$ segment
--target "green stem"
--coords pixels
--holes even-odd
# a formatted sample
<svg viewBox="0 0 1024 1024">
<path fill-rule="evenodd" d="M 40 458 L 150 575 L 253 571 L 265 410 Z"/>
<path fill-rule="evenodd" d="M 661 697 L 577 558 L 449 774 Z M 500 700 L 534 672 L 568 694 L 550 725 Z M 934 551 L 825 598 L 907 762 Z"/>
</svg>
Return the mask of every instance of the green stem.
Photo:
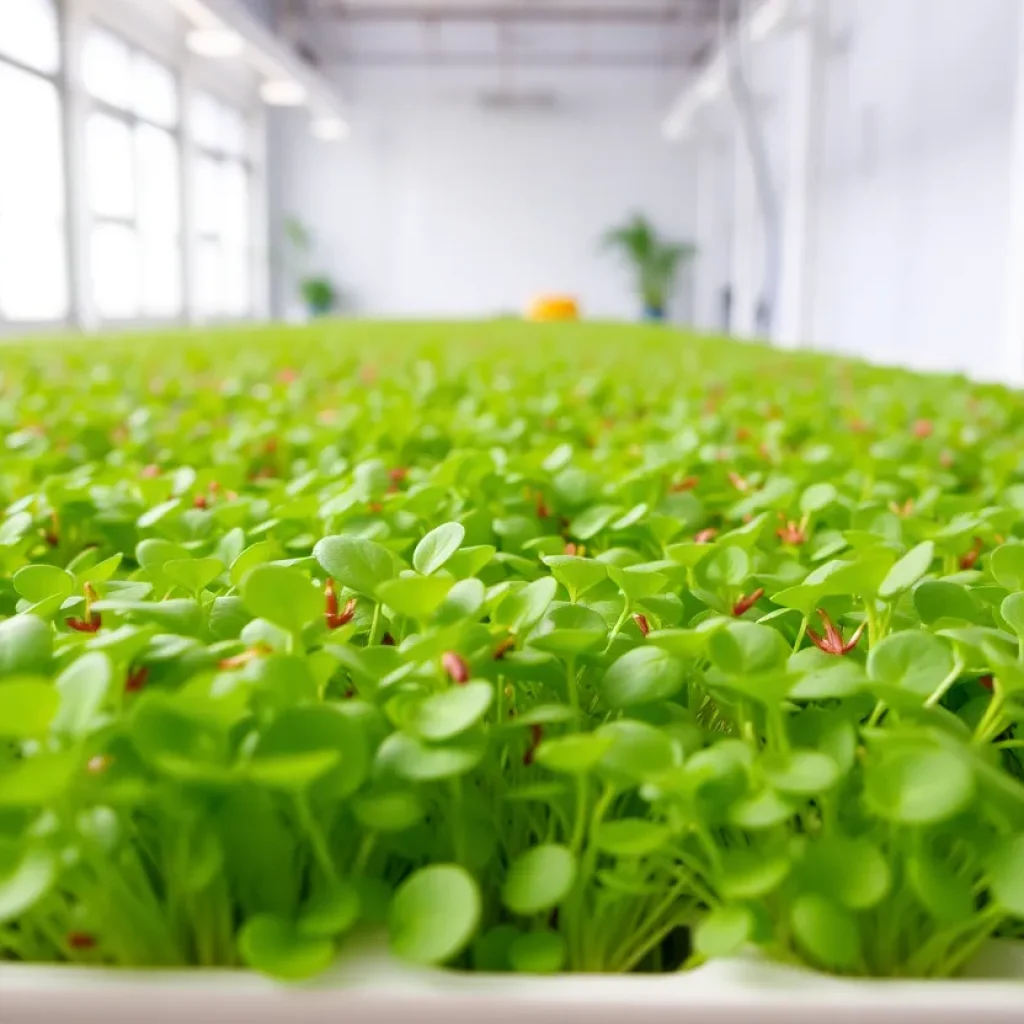
<svg viewBox="0 0 1024 1024">
<path fill-rule="evenodd" d="M 372 854 L 376 844 L 378 832 L 370 831 L 363 838 L 361 842 L 355 858 L 353 862 L 351 872 L 354 877 L 357 877 L 364 872 L 369 859 Z"/>
<path fill-rule="evenodd" d="M 451 819 L 454 853 L 456 863 L 464 865 L 466 863 L 465 834 L 462 824 L 462 787 L 460 777 L 454 776 L 450 782 L 453 803 Z"/>
<path fill-rule="evenodd" d="M 873 605 L 873 601 L 867 600 L 864 603 L 865 614 L 868 622 L 868 629 L 869 647 L 873 650 L 881 638 L 878 635 L 878 625 L 877 612 Z"/>
<path fill-rule="evenodd" d="M 605 654 L 610 650 L 616 638 L 626 621 L 630 613 L 630 605 L 628 600 L 625 600 L 623 611 L 614 626 L 604 651 Z"/>
<path fill-rule="evenodd" d="M 582 847 L 586 833 L 587 822 L 588 788 L 588 782 L 586 776 L 582 773 L 576 775 L 576 791 L 577 803 L 573 834 L 571 842 L 571 849 L 578 854 Z"/>
<path fill-rule="evenodd" d="M 886 710 L 886 704 L 880 700 L 877 703 L 867 723 L 867 728 L 875 728 L 879 723 Z"/>
<path fill-rule="evenodd" d="M 995 693 L 978 727 L 972 740 L 973 745 L 982 745 L 988 742 L 1002 731 L 1003 725 L 999 722 L 1005 700 L 997 677 L 994 684 Z"/>
<path fill-rule="evenodd" d="M 580 700 L 577 686 L 576 671 L 576 661 L 575 657 L 569 657 L 567 661 L 567 686 L 569 705 L 576 714 L 576 728 L 579 729 Z"/>
<path fill-rule="evenodd" d="M 330 883 L 338 884 L 338 875 L 328 845 L 326 838 L 319 824 L 312 813 L 305 793 L 297 796 L 295 801 L 296 807 L 302 827 L 310 842 L 315 860 Z"/>
<path fill-rule="evenodd" d="M 957 660 L 953 669 L 941 683 L 925 703 L 925 707 L 931 707 L 937 705 L 959 678 L 964 668 L 963 664 Z"/>
<path fill-rule="evenodd" d="M 381 604 L 376 602 L 374 608 L 370 631 L 367 643 L 370 647 L 377 645 L 377 637 L 380 624 L 381 612 Z"/>
<path fill-rule="evenodd" d="M 798 651 L 805 637 L 807 629 L 809 625 L 809 618 L 804 616 L 801 623 L 796 639 L 792 649 L 794 653 Z"/>
</svg>

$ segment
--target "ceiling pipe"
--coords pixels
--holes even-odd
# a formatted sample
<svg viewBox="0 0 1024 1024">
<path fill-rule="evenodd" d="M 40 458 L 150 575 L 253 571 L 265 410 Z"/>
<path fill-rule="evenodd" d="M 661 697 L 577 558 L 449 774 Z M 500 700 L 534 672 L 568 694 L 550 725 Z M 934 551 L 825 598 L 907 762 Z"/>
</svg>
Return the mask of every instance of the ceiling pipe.
<svg viewBox="0 0 1024 1024">
<path fill-rule="evenodd" d="M 676 141 L 687 135 L 698 113 L 726 92 L 730 76 L 729 54 L 744 40 L 754 43 L 763 42 L 787 23 L 793 13 L 794 5 L 793 0 L 763 0 L 748 17 L 743 19 L 728 32 L 722 44 L 697 78 L 674 102 L 662 124 L 662 132 L 667 140 Z"/>
</svg>

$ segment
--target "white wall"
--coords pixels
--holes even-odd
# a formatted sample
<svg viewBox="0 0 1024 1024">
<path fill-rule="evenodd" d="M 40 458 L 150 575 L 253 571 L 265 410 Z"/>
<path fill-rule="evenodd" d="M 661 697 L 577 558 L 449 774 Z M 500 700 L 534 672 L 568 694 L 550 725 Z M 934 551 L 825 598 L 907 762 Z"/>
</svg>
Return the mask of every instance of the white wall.
<svg viewBox="0 0 1024 1024">
<path fill-rule="evenodd" d="M 976 376 L 998 378 L 1007 375 L 1006 274 L 1010 210 L 1011 148 L 1021 0 L 831 0 L 831 38 L 823 116 L 825 128 L 820 186 L 812 204 L 813 252 L 811 333 L 805 341 L 819 347 L 922 368 L 968 370 Z M 776 186 L 784 205 L 789 174 L 786 115 L 795 98 L 790 73 L 796 35 L 784 32 L 758 50 L 753 69 L 754 83 L 763 100 Z M 734 269 L 760 260 L 758 226 L 736 209 L 734 238 L 717 240 L 717 252 L 732 248 Z M 705 140 L 714 132 L 721 147 L 723 112 L 718 110 L 704 127 Z M 736 310 L 740 330 L 750 327 L 750 310 Z M 791 262 L 783 267 L 784 279 L 800 270 Z"/>
<path fill-rule="evenodd" d="M 322 264 L 352 296 L 356 310 L 367 316 L 485 316 L 521 310 L 537 292 L 556 290 L 578 295 L 588 316 L 634 318 L 638 305 L 627 270 L 597 246 L 602 231 L 637 210 L 646 213 L 664 231 L 683 240 L 692 237 L 694 226 L 694 167 L 685 150 L 665 144 L 658 129 L 661 117 L 679 77 L 657 69 L 516 71 L 512 79 L 489 69 L 350 70 L 339 83 L 352 102 L 352 136 L 344 144 L 326 145 L 309 138 L 303 117 L 285 114 L 275 119 L 271 140 L 275 221 L 294 214 L 314 231 Z M 499 85 L 520 90 L 550 89 L 558 99 L 554 110 L 499 112 L 482 107 L 478 94 Z M 278 301 L 294 308 L 294 288 L 278 259 Z M 689 315 L 690 301 L 685 283 L 673 311 L 678 318 Z"/>
</svg>

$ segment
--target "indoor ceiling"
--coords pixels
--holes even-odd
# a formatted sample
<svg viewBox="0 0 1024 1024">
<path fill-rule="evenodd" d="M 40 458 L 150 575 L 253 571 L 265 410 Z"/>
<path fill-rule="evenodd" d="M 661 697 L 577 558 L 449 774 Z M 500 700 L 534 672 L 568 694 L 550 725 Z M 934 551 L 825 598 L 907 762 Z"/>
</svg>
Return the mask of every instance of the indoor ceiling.
<svg viewBox="0 0 1024 1024">
<path fill-rule="evenodd" d="M 496 63 L 540 67 L 589 68 L 647 68 L 653 66 L 691 67 L 702 59 L 717 34 L 722 0 L 269 0 L 279 26 L 301 44 L 305 57 L 319 64 L 380 67 L 403 66 L 479 66 Z"/>
</svg>

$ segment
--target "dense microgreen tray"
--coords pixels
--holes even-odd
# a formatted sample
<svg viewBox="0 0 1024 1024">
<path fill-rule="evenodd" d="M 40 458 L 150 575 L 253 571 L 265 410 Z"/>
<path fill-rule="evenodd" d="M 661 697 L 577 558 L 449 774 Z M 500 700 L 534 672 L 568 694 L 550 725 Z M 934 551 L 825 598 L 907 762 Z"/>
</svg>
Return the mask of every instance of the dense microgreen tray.
<svg viewBox="0 0 1024 1024">
<path fill-rule="evenodd" d="M 507 324 L 358 326 L 42 343 L 0 349 L 0 958 L 122 965 L 246 965 L 291 980 L 326 969 L 341 947 L 386 929 L 393 952 L 412 960 L 494 972 L 668 970 L 760 945 L 767 956 L 850 975 L 953 975 L 990 936 L 1018 933 L 1024 908 L 1024 467 L 1021 399 L 1001 389 L 645 328 Z"/>
</svg>

